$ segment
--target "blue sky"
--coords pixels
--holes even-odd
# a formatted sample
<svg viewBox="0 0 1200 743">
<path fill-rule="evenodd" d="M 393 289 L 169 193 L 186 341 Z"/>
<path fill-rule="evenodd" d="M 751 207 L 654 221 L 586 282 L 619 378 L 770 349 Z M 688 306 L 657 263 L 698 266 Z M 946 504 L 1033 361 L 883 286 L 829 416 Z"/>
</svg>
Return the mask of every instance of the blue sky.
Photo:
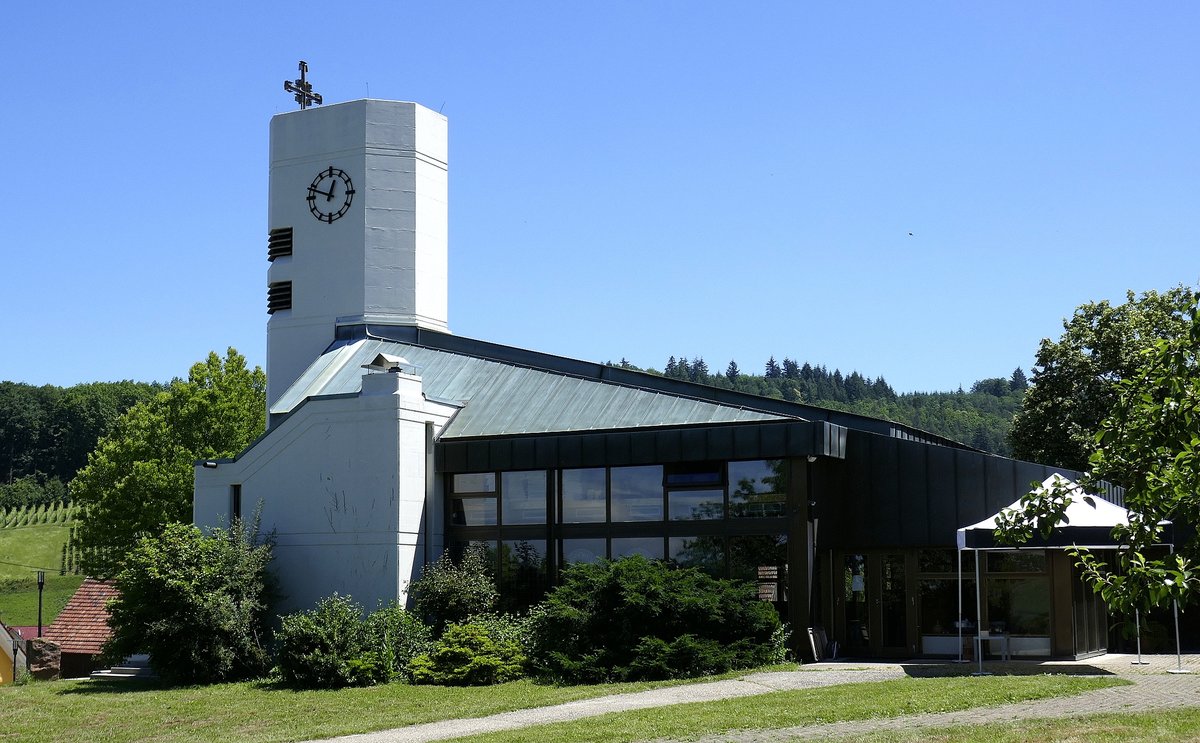
<svg viewBox="0 0 1200 743">
<path fill-rule="evenodd" d="M 1039 3 L 560 2 L 22 3 L 6 11 L 0 131 L 8 177 L 0 178 L 2 281 L 0 379 L 65 385 L 91 380 L 168 380 L 211 351 L 231 345 L 264 364 L 268 119 L 295 106 L 281 86 L 303 58 L 327 103 L 368 97 L 416 101 L 447 115 L 450 123 L 450 328 L 457 334 L 588 360 L 620 360 L 661 369 L 669 355 L 702 356 L 715 371 L 735 358 L 744 371 L 759 371 L 770 354 L 886 378 L 898 391 L 947 390 L 1032 365 L 1040 338 L 1060 335 L 1062 320 L 1083 302 L 1200 281 L 1200 45 L 1195 43 L 1200 7 L 1191 4 Z"/>
</svg>

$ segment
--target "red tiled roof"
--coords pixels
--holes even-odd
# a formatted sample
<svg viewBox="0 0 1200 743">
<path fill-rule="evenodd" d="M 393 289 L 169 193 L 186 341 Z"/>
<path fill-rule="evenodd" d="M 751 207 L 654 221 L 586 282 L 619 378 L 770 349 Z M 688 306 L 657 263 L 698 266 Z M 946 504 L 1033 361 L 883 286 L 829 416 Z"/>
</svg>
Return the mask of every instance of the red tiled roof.
<svg viewBox="0 0 1200 743">
<path fill-rule="evenodd" d="M 43 636 L 60 644 L 62 653 L 99 654 L 102 644 L 113 634 L 107 622 L 106 602 L 117 595 L 115 587 L 108 582 L 87 578 L 48 629 L 43 629 Z"/>
</svg>

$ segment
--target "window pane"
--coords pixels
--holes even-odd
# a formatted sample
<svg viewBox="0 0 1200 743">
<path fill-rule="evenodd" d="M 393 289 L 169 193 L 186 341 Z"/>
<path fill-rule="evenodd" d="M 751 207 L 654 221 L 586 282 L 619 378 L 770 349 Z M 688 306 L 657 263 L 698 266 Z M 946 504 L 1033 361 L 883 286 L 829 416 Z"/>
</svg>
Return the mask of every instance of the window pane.
<svg viewBox="0 0 1200 743">
<path fill-rule="evenodd" d="M 987 597 L 989 628 L 995 632 L 1008 632 L 1015 635 L 1049 635 L 1050 600 L 1049 583 L 1047 577 L 1025 578 L 1002 578 L 990 577 L 987 581 Z"/>
<path fill-rule="evenodd" d="M 673 537 L 669 539 L 669 558 L 682 567 L 696 567 L 715 577 L 723 577 L 725 573 L 725 555 L 724 538 L 719 536 L 703 536 L 699 537 Z"/>
<path fill-rule="evenodd" d="M 959 630 L 956 624 L 959 610 L 958 579 L 928 579 L 918 581 L 919 597 L 919 621 L 921 635 L 957 635 Z M 975 630 L 976 611 L 974 579 L 962 581 L 962 608 L 964 620 L 963 635 L 973 634 Z"/>
<path fill-rule="evenodd" d="M 501 504 L 503 523 L 507 525 L 520 524 L 546 524 L 546 484 L 547 480 L 545 471 L 522 471 L 501 473 Z"/>
<path fill-rule="evenodd" d="M 568 469 L 562 471 L 562 522 L 567 523 L 583 523 L 604 522 L 606 517 L 605 508 L 605 471 L 602 467 L 590 469 Z"/>
<path fill-rule="evenodd" d="M 923 549 L 918 552 L 918 572 L 925 572 L 958 574 L 958 550 L 950 549 Z M 974 571 L 974 550 L 962 550 L 962 568 L 964 575 Z"/>
<path fill-rule="evenodd" d="M 562 559 L 564 564 L 577 563 L 593 563 L 605 558 L 606 554 L 606 540 L 602 538 L 587 538 L 583 539 L 562 539 Z"/>
<path fill-rule="evenodd" d="M 731 578 L 757 581 L 761 575 L 776 570 L 782 577 L 782 571 L 786 570 L 787 554 L 787 536 L 784 534 L 772 535 L 733 537 L 729 539 L 730 565 Z"/>
<path fill-rule="evenodd" d="M 669 516 L 671 520 L 718 519 L 722 518 L 724 509 L 723 502 L 724 495 L 722 490 L 690 490 L 686 491 L 672 491 L 668 492 L 669 508 Z"/>
<path fill-rule="evenodd" d="M 453 476 L 453 489 L 455 493 L 472 493 L 495 492 L 496 488 L 495 473 L 473 473 L 471 474 L 457 474 Z"/>
<path fill-rule="evenodd" d="M 1008 552 L 992 552 L 988 553 L 987 567 L 989 572 L 1035 572 L 1039 573 L 1045 571 L 1045 554 L 1043 550 L 1022 551 Z"/>
<path fill-rule="evenodd" d="M 702 462 L 700 463 L 685 463 L 670 465 L 666 472 L 666 485 L 671 486 L 722 486 L 722 464 L 715 462 Z"/>
<path fill-rule="evenodd" d="M 663 519 L 663 507 L 662 466 L 617 467 L 611 468 L 612 522 L 657 521 Z"/>
<path fill-rule="evenodd" d="M 507 541 L 501 542 L 500 562 L 501 566 L 500 579 L 497 586 L 500 594 L 500 607 L 502 611 L 520 611 L 540 601 L 546 591 L 548 584 L 548 565 L 545 540 L 527 540 Z"/>
<path fill-rule="evenodd" d="M 497 524 L 497 499 L 493 497 L 474 497 L 470 498 L 451 498 L 451 523 L 455 525 L 476 526 L 488 526 Z"/>
<path fill-rule="evenodd" d="M 771 517 L 785 515 L 786 487 L 785 460 L 758 460 L 757 461 L 729 462 L 730 517 Z"/>
<path fill-rule="evenodd" d="M 614 560 L 622 557 L 634 555 L 641 555 L 649 559 L 663 559 L 663 539 L 658 537 L 649 537 L 645 538 L 612 538 L 612 556 Z"/>
</svg>

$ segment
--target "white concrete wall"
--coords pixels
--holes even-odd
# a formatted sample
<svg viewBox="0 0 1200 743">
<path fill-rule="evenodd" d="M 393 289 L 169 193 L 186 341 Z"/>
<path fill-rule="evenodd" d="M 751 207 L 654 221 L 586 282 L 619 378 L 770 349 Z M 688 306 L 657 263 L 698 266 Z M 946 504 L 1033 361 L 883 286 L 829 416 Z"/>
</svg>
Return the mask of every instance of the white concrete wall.
<svg viewBox="0 0 1200 743">
<path fill-rule="evenodd" d="M 375 374 L 367 377 L 363 393 L 353 398 L 310 399 L 235 462 L 219 464 L 216 469 L 195 468 L 194 522 L 201 527 L 228 523 L 232 483 L 241 483 L 243 517 L 249 517 L 262 500 L 262 530 L 277 533 L 273 566 L 284 594 L 279 613 L 312 607 L 318 599 L 333 593 L 349 594 L 370 610 L 380 601 L 407 600 L 406 586 L 419 572 L 432 545 L 426 545 L 428 507 L 442 508 L 436 493 L 430 493 L 427 485 L 440 479 L 427 471 L 427 421 L 439 431 L 455 408 L 423 399 L 419 378 L 401 374 Z"/>
<path fill-rule="evenodd" d="M 293 308 L 274 313 L 268 321 L 268 404 L 273 403 L 333 339 L 337 321 L 413 325 L 444 331 L 448 329 L 448 219 L 447 118 L 414 103 L 362 100 L 276 115 L 271 122 L 268 228 L 293 227 L 293 256 L 277 258 L 269 267 L 267 282 L 292 281 Z M 332 223 L 320 222 L 310 213 L 306 195 L 316 175 L 330 166 L 347 172 L 356 191 L 349 212 Z"/>
</svg>

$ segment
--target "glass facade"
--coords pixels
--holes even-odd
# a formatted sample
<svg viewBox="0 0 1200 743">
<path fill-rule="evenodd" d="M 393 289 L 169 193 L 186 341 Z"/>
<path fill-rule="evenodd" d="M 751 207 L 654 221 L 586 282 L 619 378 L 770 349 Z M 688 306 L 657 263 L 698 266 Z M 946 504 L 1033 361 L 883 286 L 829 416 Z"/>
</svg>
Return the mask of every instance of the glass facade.
<svg viewBox="0 0 1200 743">
<path fill-rule="evenodd" d="M 504 608 L 515 609 L 541 599 L 559 569 L 569 564 L 638 555 L 700 569 L 716 577 L 732 577 L 756 583 L 760 597 L 783 609 L 787 598 L 787 524 L 784 516 L 787 491 L 786 460 L 758 460 L 458 474 L 449 477 L 447 542 L 455 546 L 483 540 L 489 544 Z"/>
</svg>

